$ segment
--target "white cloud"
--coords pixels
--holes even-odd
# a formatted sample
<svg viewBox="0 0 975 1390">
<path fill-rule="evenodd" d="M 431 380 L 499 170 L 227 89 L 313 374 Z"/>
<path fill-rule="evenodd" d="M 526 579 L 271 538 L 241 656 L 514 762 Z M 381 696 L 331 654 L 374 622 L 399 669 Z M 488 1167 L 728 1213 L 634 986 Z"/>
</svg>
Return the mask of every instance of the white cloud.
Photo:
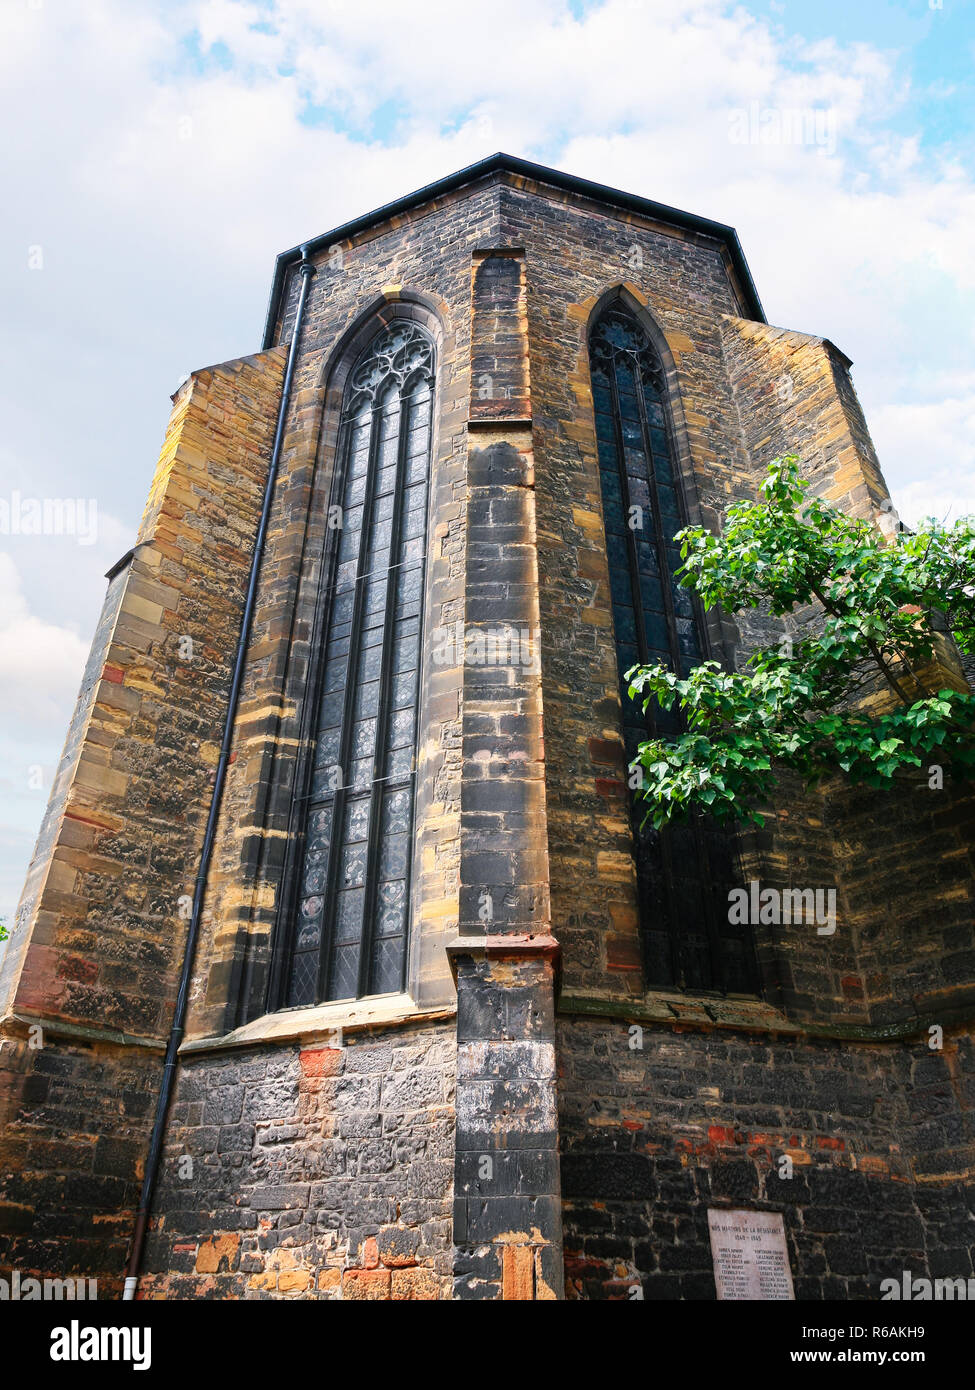
<svg viewBox="0 0 975 1390">
<path fill-rule="evenodd" d="M 31 612 L 12 557 L 0 552 L 0 590 L 5 596 L 0 612 L 0 707 L 5 713 L 4 731 L 16 742 L 33 737 L 39 732 L 55 732 L 63 738 L 65 705 L 76 697 L 89 645 L 76 631 L 41 619 Z"/>
<path fill-rule="evenodd" d="M 42 620 L 31 612 L 11 555 L 0 553 L 0 591 L 5 596 L 0 615 L 0 810 L 0 915 L 10 923 L 23 882 L 30 852 L 44 808 L 87 657 L 89 642 L 70 628 Z"/>
<path fill-rule="evenodd" d="M 969 379 L 967 393 L 928 403 L 890 405 L 877 411 L 872 422 L 874 439 L 884 456 L 896 463 L 898 474 L 912 480 L 892 489 L 894 501 L 904 521 L 913 525 L 924 517 L 933 516 L 950 522 L 963 515 L 975 514 L 975 377 L 974 373 Z"/>
</svg>

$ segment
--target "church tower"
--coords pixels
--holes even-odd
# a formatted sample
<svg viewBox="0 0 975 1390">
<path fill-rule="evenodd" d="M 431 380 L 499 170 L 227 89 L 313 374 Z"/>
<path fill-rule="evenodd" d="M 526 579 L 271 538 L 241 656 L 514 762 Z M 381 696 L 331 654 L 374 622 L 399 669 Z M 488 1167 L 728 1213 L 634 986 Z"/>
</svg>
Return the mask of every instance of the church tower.
<svg viewBox="0 0 975 1390">
<path fill-rule="evenodd" d="M 0 1271 L 97 1278 L 101 1295 L 155 1298 L 498 1299 L 714 1299 L 721 1223 L 755 1219 L 781 1241 L 775 1297 L 877 1299 L 884 1277 L 971 1274 L 975 1106 L 974 800 L 963 791 L 904 782 L 891 792 L 771 780 L 766 828 L 720 833 L 696 823 L 659 836 L 639 829 L 625 767 L 647 729 L 621 678 L 636 661 L 740 664 L 769 623 L 705 614 L 675 580 L 674 534 L 689 522 L 717 529 L 730 502 L 753 495 L 771 459 L 797 453 L 815 494 L 874 524 L 889 498 L 843 353 L 827 339 L 769 326 L 732 228 L 499 154 L 278 256 L 261 350 L 193 373 L 178 391 L 136 543 L 110 572 L 105 603 L 0 979 Z M 834 892 L 837 928 L 729 922 L 729 890 L 749 883 Z M 966 679 L 946 652 L 944 683 Z"/>
</svg>

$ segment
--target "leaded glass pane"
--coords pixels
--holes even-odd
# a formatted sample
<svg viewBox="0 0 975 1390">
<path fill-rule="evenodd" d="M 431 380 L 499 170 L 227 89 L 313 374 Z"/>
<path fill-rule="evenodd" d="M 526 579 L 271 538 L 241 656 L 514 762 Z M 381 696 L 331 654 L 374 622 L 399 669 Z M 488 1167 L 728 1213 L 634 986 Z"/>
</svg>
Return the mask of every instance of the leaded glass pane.
<svg viewBox="0 0 975 1390">
<path fill-rule="evenodd" d="M 642 326 L 618 303 L 602 313 L 589 340 L 595 423 L 622 707 L 622 736 L 628 762 L 649 733 L 671 739 L 682 732 L 681 713 L 652 707 L 647 715 L 629 698 L 625 674 L 634 664 L 662 664 L 685 675 L 701 662 L 704 647 L 694 600 L 674 579 L 681 560 L 672 538 L 685 522 L 672 459 L 664 407 L 665 381 L 660 361 Z M 744 931 L 727 923 L 727 894 L 738 874 L 732 834 L 701 819 L 661 832 L 641 826 L 646 806 L 633 802 L 634 842 L 647 982 L 658 987 L 752 991 L 757 986 L 753 947 Z"/>
<path fill-rule="evenodd" d="M 400 934 L 390 939 L 377 937 L 375 944 L 375 957 L 373 965 L 372 992 L 377 994 L 397 991 L 402 980 L 405 950 L 405 937 Z"/>
<path fill-rule="evenodd" d="M 402 989 L 408 935 L 414 789 L 413 772 L 419 680 L 419 631 L 424 578 L 434 356 L 428 335 L 412 321 L 398 321 L 381 331 L 350 372 L 340 428 L 339 462 L 333 496 L 340 500 L 342 525 L 331 532 L 325 572 L 330 574 L 316 689 L 316 743 L 309 770 L 303 858 L 300 867 L 284 1003 L 291 1006 Z"/>
</svg>

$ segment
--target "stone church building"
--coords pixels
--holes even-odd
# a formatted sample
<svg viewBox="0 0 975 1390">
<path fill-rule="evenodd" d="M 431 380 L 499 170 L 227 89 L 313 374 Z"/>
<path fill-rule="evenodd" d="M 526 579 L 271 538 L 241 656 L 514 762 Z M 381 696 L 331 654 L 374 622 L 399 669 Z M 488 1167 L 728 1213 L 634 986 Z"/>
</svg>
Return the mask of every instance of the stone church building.
<svg viewBox="0 0 975 1390">
<path fill-rule="evenodd" d="M 646 728 L 620 677 L 637 660 L 740 662 L 770 623 L 705 613 L 673 581 L 675 531 L 690 521 L 717 529 L 730 502 L 753 495 L 771 459 L 795 452 L 819 496 L 879 524 L 889 497 L 843 354 L 829 339 L 769 326 L 731 227 L 499 154 L 278 256 L 261 350 L 193 373 L 178 390 L 136 544 L 115 566 L 0 978 L 0 1272 L 97 1277 L 100 1297 L 182 1298 L 471 1299 L 709 1299 L 717 1296 L 711 1230 L 716 1214 L 757 1213 L 784 1232 L 787 1282 L 798 1299 L 879 1299 L 881 1279 L 972 1275 L 975 1144 L 973 801 L 964 790 L 908 778 L 886 793 L 833 781 L 808 794 L 784 776 L 770 782 L 766 827 L 718 833 L 697 821 L 657 836 L 638 830 L 625 765 Z M 752 884 L 836 892 L 836 930 L 729 922 L 729 891 Z M 965 680 L 947 653 L 943 681 Z"/>
</svg>

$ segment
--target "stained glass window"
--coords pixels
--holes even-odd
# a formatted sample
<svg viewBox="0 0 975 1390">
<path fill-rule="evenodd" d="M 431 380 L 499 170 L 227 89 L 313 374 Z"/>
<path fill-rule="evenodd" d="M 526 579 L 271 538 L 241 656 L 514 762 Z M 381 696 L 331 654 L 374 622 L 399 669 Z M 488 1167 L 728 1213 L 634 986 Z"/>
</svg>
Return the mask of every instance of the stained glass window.
<svg viewBox="0 0 975 1390">
<path fill-rule="evenodd" d="M 693 598 L 673 577 L 682 559 L 672 537 L 687 523 L 672 450 L 663 370 L 658 356 L 638 320 L 616 301 L 601 314 L 590 337 L 590 365 L 622 708 L 622 731 L 627 763 L 635 756 L 638 744 L 649 736 L 675 737 L 682 729 L 680 714 L 654 706 L 647 715 L 628 695 L 624 673 L 635 664 L 663 664 L 685 675 L 704 658 L 702 623 Z M 754 953 L 748 929 L 728 923 L 728 890 L 740 880 L 733 834 L 701 818 L 659 832 L 641 825 L 647 806 L 634 797 L 631 806 L 646 975 L 651 987 L 748 992 L 756 990 Z"/>
<path fill-rule="evenodd" d="M 408 933 L 420 642 L 435 363 L 431 338 L 413 321 L 399 320 L 380 332 L 355 364 L 345 389 L 330 517 L 334 526 L 327 566 L 326 618 L 323 631 L 314 759 L 310 774 L 302 861 L 285 1003 L 291 1007 L 402 990 Z"/>
</svg>

